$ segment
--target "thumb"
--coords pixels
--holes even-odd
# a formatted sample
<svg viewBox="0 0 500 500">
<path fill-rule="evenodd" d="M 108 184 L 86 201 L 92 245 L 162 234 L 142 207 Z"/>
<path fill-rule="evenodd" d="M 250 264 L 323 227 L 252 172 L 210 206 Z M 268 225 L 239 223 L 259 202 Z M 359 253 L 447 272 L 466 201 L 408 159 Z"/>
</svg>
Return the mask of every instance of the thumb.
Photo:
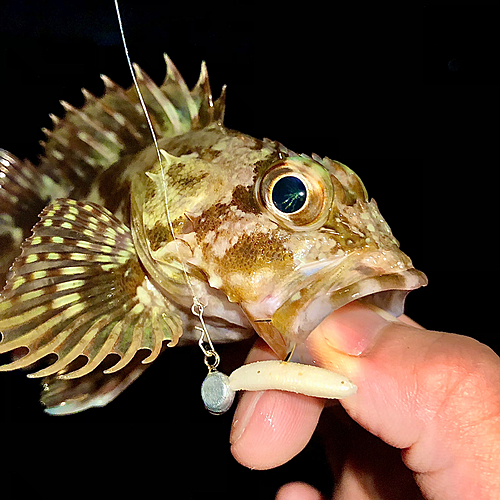
<svg viewBox="0 0 500 500">
<path fill-rule="evenodd" d="M 358 392 L 341 402 L 351 417 L 366 429 L 390 445 L 403 450 L 402 457 L 407 467 L 412 470 L 418 483 L 426 497 L 443 499 L 472 498 L 500 498 L 500 358 L 488 347 L 468 337 L 416 328 L 392 318 L 384 311 L 354 303 L 337 311 L 322 322 L 309 337 L 307 343 L 308 350 L 319 366 L 347 375 L 358 387 Z"/>
</svg>

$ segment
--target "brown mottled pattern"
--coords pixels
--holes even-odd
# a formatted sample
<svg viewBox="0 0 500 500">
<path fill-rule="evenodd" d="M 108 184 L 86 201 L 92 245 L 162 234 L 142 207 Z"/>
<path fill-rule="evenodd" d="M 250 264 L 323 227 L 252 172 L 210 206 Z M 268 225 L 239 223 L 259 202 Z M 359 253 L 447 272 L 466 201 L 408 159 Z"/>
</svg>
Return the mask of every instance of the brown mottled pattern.
<svg viewBox="0 0 500 500">
<path fill-rule="evenodd" d="M 153 228 L 149 229 L 148 227 L 146 230 L 146 234 L 149 242 L 150 248 L 153 252 L 157 250 L 166 243 L 170 242 L 173 238 L 169 227 L 164 223 L 157 221 Z"/>
<path fill-rule="evenodd" d="M 292 252 L 288 251 L 285 246 L 283 241 L 275 234 L 266 234 L 258 233 L 256 234 L 244 234 L 240 236 L 237 241 L 232 247 L 228 249 L 223 257 L 219 258 L 220 267 L 222 272 L 236 272 L 250 275 L 256 272 L 261 271 L 263 267 L 268 266 L 273 267 L 292 262 L 293 258 Z"/>
<path fill-rule="evenodd" d="M 192 289 L 207 303 L 206 318 L 215 339 L 222 342 L 245 337 L 252 324 L 278 355 L 283 357 L 331 311 L 354 299 L 381 291 L 407 291 L 426 284 L 425 276 L 414 269 L 409 258 L 399 250 L 398 243 L 356 174 L 343 164 L 323 157 L 298 155 L 277 142 L 257 139 L 223 126 L 225 92 L 213 103 L 205 65 L 195 88 L 191 92 L 170 60 L 165 56 L 168 72 L 160 88 L 140 69 L 136 68 L 140 87 L 157 136 L 160 152 L 156 152 L 134 89 L 123 89 L 104 76 L 105 94 L 99 99 L 84 90 L 85 104 L 79 110 L 64 102 L 65 119 L 52 116 L 54 130 L 46 130 L 45 153 L 37 168 L 4 152 L 0 156 L 0 243 L 5 246 L 0 265 L 0 279 L 38 212 L 49 201 L 30 237 L 25 240 L 0 297 L 0 353 L 27 346 L 29 354 L 1 367 L 0 371 L 25 367 L 50 355 L 53 362 L 32 375 L 48 377 L 46 399 L 49 405 L 69 403 L 61 413 L 87 408 L 101 398 L 106 377 L 123 368 L 132 381 L 141 371 L 133 359 L 140 349 L 150 352 L 144 362 L 156 359 L 166 339 L 175 344 L 183 332 L 192 339 L 194 322 L 186 312 L 192 304 Z M 285 176 L 297 177 L 308 194 L 283 191 L 287 204 L 275 203 L 273 188 Z M 299 194 L 305 205 L 287 214 L 288 202 Z M 61 382 L 83 376 L 80 386 Z M 127 383 L 119 374 L 113 380 L 123 389 Z M 119 361 L 110 366 L 108 354 L 118 354 Z M 404 292 L 394 296 L 400 311 Z M 190 273 L 193 288 L 187 286 L 184 272 Z M 99 366 L 91 380 L 88 375 Z"/>
<path fill-rule="evenodd" d="M 256 214 L 262 212 L 255 198 L 253 186 L 242 186 L 240 185 L 235 187 L 233 191 L 233 195 L 231 204 L 235 205 L 238 209 L 244 212 L 248 212 Z"/>
<path fill-rule="evenodd" d="M 217 203 L 203 211 L 199 217 L 193 218 L 194 230 L 198 242 L 201 243 L 204 239 L 208 232 L 216 230 L 223 222 L 223 217 L 228 211 L 229 205 Z"/>
</svg>

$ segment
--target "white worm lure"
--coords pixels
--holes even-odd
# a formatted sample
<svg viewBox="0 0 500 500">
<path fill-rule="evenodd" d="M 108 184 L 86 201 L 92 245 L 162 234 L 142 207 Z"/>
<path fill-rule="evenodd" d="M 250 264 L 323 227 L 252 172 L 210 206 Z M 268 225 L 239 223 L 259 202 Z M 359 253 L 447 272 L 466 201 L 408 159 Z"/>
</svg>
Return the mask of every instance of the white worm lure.
<svg viewBox="0 0 500 500">
<path fill-rule="evenodd" d="M 223 414 L 231 407 L 236 391 L 243 390 L 251 391 L 278 390 L 297 393 L 309 396 L 331 399 L 341 399 L 356 393 L 358 387 L 345 376 L 319 367 L 297 363 L 274 360 L 256 362 L 244 365 L 237 369 L 229 376 L 215 370 L 211 370 L 203 382 L 201 390 L 202 398 L 207 410 L 214 414 Z"/>
<path fill-rule="evenodd" d="M 319 367 L 290 362 L 284 362 L 277 360 L 250 363 L 242 366 L 234 371 L 229 377 L 229 384 L 232 391 L 243 390 L 256 391 L 273 389 L 298 393 L 310 396 L 332 399 L 340 399 L 354 394 L 357 390 L 357 386 L 346 377 L 337 373 Z"/>
</svg>

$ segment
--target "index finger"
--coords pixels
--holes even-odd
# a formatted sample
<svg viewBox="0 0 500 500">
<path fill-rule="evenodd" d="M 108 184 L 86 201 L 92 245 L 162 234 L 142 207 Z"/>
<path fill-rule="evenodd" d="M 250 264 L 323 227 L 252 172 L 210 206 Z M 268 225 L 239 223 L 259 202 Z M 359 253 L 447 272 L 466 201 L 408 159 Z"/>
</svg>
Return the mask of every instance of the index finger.
<svg viewBox="0 0 500 500">
<path fill-rule="evenodd" d="M 267 469 L 276 467 L 288 461 L 301 451 L 309 441 L 315 429 L 324 404 L 324 400 L 293 393 L 272 390 L 268 391 L 244 392 L 239 401 L 234 417 L 230 440 L 232 445 L 231 450 L 235 458 L 242 464 L 250 468 L 259 469 Z M 258 340 L 247 357 L 247 363 L 263 360 L 277 359 L 275 355 L 263 341 Z"/>
</svg>

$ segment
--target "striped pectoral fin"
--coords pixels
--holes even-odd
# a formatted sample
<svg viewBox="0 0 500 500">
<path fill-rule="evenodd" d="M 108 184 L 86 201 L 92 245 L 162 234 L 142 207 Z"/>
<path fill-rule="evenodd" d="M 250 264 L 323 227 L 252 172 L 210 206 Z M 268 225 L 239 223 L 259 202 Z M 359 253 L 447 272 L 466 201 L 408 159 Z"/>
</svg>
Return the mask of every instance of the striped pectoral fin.
<svg viewBox="0 0 500 500">
<path fill-rule="evenodd" d="M 143 363 L 143 356 L 138 355 L 122 369 L 112 374 L 106 374 L 104 368 L 116 361 L 110 356 L 99 369 L 75 379 L 63 379 L 58 375 L 51 375 L 43 378 L 43 390 L 41 396 L 41 400 L 46 412 L 52 415 L 64 415 L 76 413 L 94 407 L 103 407 L 117 396 L 146 370 L 149 365 Z M 71 371 L 78 365 L 80 361 L 76 360 L 64 370 Z"/>
<path fill-rule="evenodd" d="M 151 352 L 142 362 L 147 363 L 153 361 L 159 353 L 165 339 L 174 344 L 182 333 L 181 321 L 175 308 L 151 286 L 138 261 L 129 229 L 104 208 L 92 203 L 82 203 L 67 199 L 56 201 L 44 209 L 39 222 L 34 226 L 32 236 L 23 243 L 21 255 L 16 259 L 0 299 L 0 329 L 3 338 L 0 344 L 0 352 L 8 352 L 20 347 L 28 348 L 27 354 L 6 365 L 0 366 L 0 372 L 29 366 L 47 356 L 56 354 L 57 359 L 28 376 L 33 377 L 55 376 L 67 380 L 85 376 L 97 368 L 111 354 L 119 355 L 119 361 L 112 367 L 106 361 L 104 374 L 113 373 L 127 365 L 139 350 L 145 349 Z M 87 358 L 84 364 L 80 363 L 82 357 Z"/>
</svg>

